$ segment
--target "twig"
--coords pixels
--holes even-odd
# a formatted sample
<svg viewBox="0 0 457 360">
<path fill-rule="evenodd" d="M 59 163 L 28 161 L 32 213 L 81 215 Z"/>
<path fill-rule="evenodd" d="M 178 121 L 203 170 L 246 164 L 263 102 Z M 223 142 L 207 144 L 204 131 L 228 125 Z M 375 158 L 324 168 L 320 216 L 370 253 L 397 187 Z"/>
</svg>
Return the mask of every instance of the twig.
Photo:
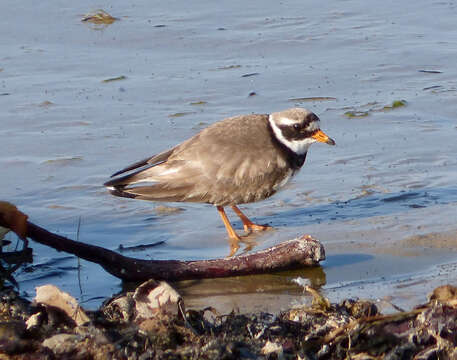
<svg viewBox="0 0 457 360">
<path fill-rule="evenodd" d="M 290 268 L 317 265 L 320 261 L 325 259 L 325 250 L 319 241 L 307 236 L 289 240 L 267 249 L 254 253 L 221 259 L 190 261 L 168 260 L 146 260 L 127 257 L 110 250 L 100 247 L 72 240 L 50 232 L 30 222 L 27 222 L 27 236 L 35 241 L 61 251 L 73 254 L 81 258 L 101 265 L 106 271 L 115 276 L 126 281 L 142 281 L 153 278 L 160 280 L 173 281 L 204 278 L 212 278 L 264 273 Z"/>
</svg>

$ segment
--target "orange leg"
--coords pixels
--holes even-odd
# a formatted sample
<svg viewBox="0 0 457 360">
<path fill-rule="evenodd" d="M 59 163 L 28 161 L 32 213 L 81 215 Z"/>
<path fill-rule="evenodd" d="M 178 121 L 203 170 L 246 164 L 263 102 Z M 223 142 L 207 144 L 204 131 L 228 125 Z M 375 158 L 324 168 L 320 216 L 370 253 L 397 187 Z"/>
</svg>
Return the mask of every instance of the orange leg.
<svg viewBox="0 0 457 360">
<path fill-rule="evenodd" d="M 241 212 L 241 211 L 237 206 L 233 205 L 231 206 L 233 210 L 241 220 L 243 222 L 244 230 L 248 233 L 252 232 L 253 231 L 263 231 L 269 229 L 273 228 L 272 227 L 267 225 L 261 225 L 253 223 L 245 214 Z"/>
<path fill-rule="evenodd" d="M 229 256 L 233 256 L 237 251 L 239 248 L 239 243 L 241 239 L 235 231 L 232 226 L 227 216 L 223 207 L 221 206 L 217 206 L 217 209 L 219 213 L 226 228 L 229 238 L 231 251 Z"/>
</svg>

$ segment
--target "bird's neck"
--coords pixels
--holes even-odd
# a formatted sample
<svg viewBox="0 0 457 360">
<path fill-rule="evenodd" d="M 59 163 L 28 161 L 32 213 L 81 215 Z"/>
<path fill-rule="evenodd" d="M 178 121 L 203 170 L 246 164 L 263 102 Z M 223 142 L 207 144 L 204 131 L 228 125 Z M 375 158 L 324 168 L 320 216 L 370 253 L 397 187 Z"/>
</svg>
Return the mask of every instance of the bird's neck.
<svg viewBox="0 0 457 360">
<path fill-rule="evenodd" d="M 291 166 L 294 170 L 299 170 L 303 165 L 306 159 L 306 157 L 307 153 L 305 152 L 304 154 L 298 155 L 294 153 L 289 156 L 291 157 L 288 157 L 288 161 Z"/>
<path fill-rule="evenodd" d="M 300 169 L 303 165 L 306 159 L 307 151 L 302 154 L 298 154 L 291 149 L 278 139 L 269 121 L 268 123 L 268 127 L 272 141 L 279 149 L 284 155 L 286 160 L 291 168 L 296 171 Z"/>
</svg>

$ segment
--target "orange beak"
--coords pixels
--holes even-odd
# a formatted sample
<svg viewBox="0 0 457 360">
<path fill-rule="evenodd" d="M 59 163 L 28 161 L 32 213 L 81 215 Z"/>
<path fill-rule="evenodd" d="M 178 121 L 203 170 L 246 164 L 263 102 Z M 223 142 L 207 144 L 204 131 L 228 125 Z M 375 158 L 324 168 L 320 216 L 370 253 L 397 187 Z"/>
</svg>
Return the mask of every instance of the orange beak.
<svg viewBox="0 0 457 360">
<path fill-rule="evenodd" d="M 319 142 L 325 143 L 329 145 L 335 145 L 335 141 L 326 135 L 323 131 L 319 130 L 313 134 L 312 137 Z"/>
</svg>

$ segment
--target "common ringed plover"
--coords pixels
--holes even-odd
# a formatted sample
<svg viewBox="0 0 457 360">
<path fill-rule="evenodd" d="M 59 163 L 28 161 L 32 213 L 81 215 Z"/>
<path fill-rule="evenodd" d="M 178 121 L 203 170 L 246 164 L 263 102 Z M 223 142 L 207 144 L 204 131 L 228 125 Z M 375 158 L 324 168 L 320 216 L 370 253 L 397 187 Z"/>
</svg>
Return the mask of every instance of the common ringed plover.
<svg viewBox="0 0 457 360">
<path fill-rule="evenodd" d="M 254 224 L 236 205 L 262 200 L 271 196 L 287 183 L 300 169 L 304 163 L 310 145 L 317 141 L 335 146 L 334 140 L 328 137 L 319 127 L 320 119 L 312 112 L 302 108 L 293 108 L 270 114 L 256 114 L 236 116 L 214 123 L 194 136 L 173 148 L 135 163 L 113 174 L 114 178 L 104 184 L 113 195 L 137 199 L 172 202 L 195 202 L 212 204 L 216 206 L 228 233 L 232 256 L 238 249 L 241 238 L 232 227 L 224 210 L 224 206 L 230 206 L 240 218 L 246 232 L 269 229 L 269 226 Z M 117 176 L 127 172 L 132 172 L 123 176 Z"/>
</svg>

